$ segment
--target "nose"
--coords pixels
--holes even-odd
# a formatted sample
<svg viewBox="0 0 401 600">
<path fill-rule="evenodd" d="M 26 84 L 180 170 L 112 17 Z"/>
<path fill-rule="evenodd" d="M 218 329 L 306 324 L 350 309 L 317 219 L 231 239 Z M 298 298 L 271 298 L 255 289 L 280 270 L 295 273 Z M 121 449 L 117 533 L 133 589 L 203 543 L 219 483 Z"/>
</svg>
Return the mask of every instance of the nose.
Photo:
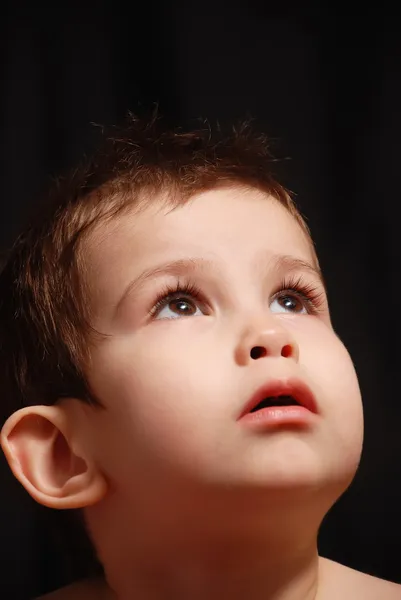
<svg viewBox="0 0 401 600">
<path fill-rule="evenodd" d="M 247 364 L 251 361 L 266 357 L 271 357 L 291 359 L 298 363 L 299 357 L 299 347 L 294 337 L 291 333 L 279 320 L 270 319 L 267 321 L 255 323 L 246 329 L 240 337 L 236 350 L 236 359 L 239 364 L 243 365 Z"/>
</svg>

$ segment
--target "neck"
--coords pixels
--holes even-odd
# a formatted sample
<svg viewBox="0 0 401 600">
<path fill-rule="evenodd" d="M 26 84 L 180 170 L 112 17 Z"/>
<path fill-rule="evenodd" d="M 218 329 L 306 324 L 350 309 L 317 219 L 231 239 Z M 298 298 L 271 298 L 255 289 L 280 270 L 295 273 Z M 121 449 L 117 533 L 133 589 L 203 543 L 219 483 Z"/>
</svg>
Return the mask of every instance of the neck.
<svg viewBox="0 0 401 600">
<path fill-rule="evenodd" d="M 115 543 L 98 545 L 108 582 L 115 595 L 115 600 L 131 600 L 134 596 L 144 600 L 218 600 L 222 598 L 256 600 L 315 600 L 317 592 L 319 563 L 317 549 L 317 534 L 320 521 L 311 517 L 313 510 L 308 514 L 297 514 L 296 508 L 289 513 L 289 507 L 268 511 L 263 507 L 263 516 L 256 505 L 245 516 L 239 507 L 229 510 L 227 504 L 222 512 L 211 510 L 204 504 L 199 514 L 191 507 L 191 520 L 182 510 L 178 514 L 176 520 L 169 518 L 169 528 L 158 520 L 156 528 L 146 528 L 142 532 L 138 521 L 131 530 L 131 524 L 125 531 L 135 531 L 134 540 L 121 532 Z M 213 514 L 220 517 L 212 518 Z"/>
<path fill-rule="evenodd" d="M 318 587 L 318 558 L 315 544 L 291 554 L 279 555 L 276 549 L 258 544 L 254 546 L 231 543 L 209 545 L 208 552 L 200 555 L 198 548 L 196 554 L 190 552 L 159 557 L 136 557 L 131 565 L 125 564 L 105 566 L 109 584 L 114 591 L 116 600 L 130 600 L 135 597 L 145 600 L 220 600 L 224 598 L 237 600 L 315 600 Z"/>
</svg>

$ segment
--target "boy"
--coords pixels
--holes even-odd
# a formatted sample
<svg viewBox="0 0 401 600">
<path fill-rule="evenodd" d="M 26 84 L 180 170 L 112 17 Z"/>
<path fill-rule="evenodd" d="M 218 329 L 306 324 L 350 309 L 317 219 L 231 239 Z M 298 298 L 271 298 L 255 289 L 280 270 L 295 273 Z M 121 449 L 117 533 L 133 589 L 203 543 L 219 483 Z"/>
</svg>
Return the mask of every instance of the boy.
<svg viewBox="0 0 401 600">
<path fill-rule="evenodd" d="M 48 595 L 52 599 L 181 600 L 213 599 L 282 600 L 393 600 L 401 598 L 401 587 L 360 573 L 317 556 L 317 532 L 325 514 L 352 481 L 360 459 L 363 433 L 362 407 L 357 379 L 348 353 L 332 329 L 323 279 L 306 225 L 285 190 L 273 179 L 266 141 L 245 126 L 216 140 L 208 129 L 188 133 L 161 131 L 157 119 L 144 124 L 133 118 L 128 127 L 111 138 L 96 158 L 57 191 L 48 211 L 19 238 L 1 275 L 1 375 L 13 412 L 2 429 L 1 444 L 13 473 L 36 501 L 53 509 L 79 509 L 105 575 Z"/>
</svg>

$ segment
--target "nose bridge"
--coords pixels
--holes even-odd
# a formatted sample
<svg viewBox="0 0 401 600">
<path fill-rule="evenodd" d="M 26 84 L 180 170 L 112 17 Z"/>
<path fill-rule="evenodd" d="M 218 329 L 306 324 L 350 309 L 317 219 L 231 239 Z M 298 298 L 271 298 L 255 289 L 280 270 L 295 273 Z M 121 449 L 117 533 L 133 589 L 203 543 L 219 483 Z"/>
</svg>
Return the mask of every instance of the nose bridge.
<svg viewBox="0 0 401 600">
<path fill-rule="evenodd" d="M 237 359 L 243 364 L 253 360 L 265 357 L 276 357 L 291 358 L 298 361 L 299 351 L 297 343 L 293 335 L 290 330 L 281 319 L 270 314 L 264 318 L 252 319 L 245 329 L 240 337 L 237 352 Z"/>
</svg>

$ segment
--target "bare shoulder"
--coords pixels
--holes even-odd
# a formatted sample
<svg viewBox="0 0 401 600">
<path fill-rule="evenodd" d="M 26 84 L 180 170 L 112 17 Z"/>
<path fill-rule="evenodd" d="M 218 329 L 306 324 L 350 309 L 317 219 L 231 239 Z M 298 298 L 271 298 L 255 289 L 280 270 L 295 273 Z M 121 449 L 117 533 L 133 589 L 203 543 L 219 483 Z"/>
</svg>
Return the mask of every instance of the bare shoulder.
<svg viewBox="0 0 401 600">
<path fill-rule="evenodd" d="M 321 568 L 322 578 L 327 587 L 329 599 L 341 596 L 343 600 L 401 600 L 401 585 L 378 578 L 355 570 L 335 562 L 328 559 L 321 559 Z"/>
<path fill-rule="evenodd" d="M 113 596 L 103 580 L 87 580 L 75 583 L 40 597 L 36 600 L 113 600 Z"/>
</svg>

